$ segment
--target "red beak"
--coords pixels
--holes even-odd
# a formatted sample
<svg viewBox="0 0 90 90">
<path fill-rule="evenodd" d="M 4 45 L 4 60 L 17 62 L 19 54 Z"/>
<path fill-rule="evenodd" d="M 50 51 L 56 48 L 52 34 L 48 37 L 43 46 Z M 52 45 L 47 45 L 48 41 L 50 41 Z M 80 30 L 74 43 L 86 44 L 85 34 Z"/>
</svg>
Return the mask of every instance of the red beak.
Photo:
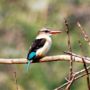
<svg viewBox="0 0 90 90">
<path fill-rule="evenodd" d="M 58 34 L 62 32 L 63 31 L 50 31 L 50 34 Z"/>
</svg>

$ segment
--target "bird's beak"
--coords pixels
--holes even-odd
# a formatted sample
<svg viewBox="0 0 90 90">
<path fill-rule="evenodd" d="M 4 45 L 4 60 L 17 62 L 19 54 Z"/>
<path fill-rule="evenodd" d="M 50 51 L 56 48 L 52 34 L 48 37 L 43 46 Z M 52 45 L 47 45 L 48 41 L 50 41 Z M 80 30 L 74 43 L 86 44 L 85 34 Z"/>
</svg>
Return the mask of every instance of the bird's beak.
<svg viewBox="0 0 90 90">
<path fill-rule="evenodd" d="M 62 31 L 50 31 L 50 34 L 57 34 L 62 33 Z"/>
</svg>

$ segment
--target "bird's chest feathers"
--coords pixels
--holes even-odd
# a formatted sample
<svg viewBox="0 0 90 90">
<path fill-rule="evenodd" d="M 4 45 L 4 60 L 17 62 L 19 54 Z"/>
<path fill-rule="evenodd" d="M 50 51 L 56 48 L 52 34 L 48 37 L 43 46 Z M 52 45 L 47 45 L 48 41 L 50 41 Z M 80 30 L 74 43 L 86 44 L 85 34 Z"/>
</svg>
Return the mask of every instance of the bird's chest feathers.
<svg viewBox="0 0 90 90">
<path fill-rule="evenodd" d="M 46 41 L 43 47 L 42 47 L 36 51 L 36 55 L 43 56 L 45 56 L 49 50 L 51 46 L 52 42 L 51 37 L 47 36 L 43 36 L 44 39 L 45 37 Z M 42 37 L 37 37 L 40 38 Z"/>
</svg>

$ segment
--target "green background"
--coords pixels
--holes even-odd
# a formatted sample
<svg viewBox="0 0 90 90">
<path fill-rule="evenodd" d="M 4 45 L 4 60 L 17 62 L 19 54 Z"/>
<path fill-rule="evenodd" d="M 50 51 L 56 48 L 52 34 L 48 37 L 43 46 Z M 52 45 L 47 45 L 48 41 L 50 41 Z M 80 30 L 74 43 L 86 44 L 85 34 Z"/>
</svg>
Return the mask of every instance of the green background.
<svg viewBox="0 0 90 90">
<path fill-rule="evenodd" d="M 73 52 L 81 55 L 82 53 L 79 46 L 78 41 L 79 40 L 82 42 L 83 46 L 83 53 L 85 56 L 89 56 L 90 52 L 89 47 L 86 41 L 84 41 L 82 36 L 76 24 L 77 21 L 81 21 L 80 22 L 86 31 L 89 37 L 90 33 L 90 29 L 89 31 L 90 25 L 90 0 L 0 0 L 0 58 L 26 58 L 28 51 L 28 50 L 38 31 L 43 27 L 47 27 L 64 31 L 65 29 L 64 19 L 65 17 L 68 21 L 70 29 L 71 43 Z M 29 71 L 26 73 L 25 65 L 20 64 L 20 65 L 1 64 L 0 67 L 0 90 L 16 90 L 15 76 L 14 72 L 16 72 L 17 81 L 18 85 L 18 90 L 52 90 L 59 86 L 65 82 L 65 77 L 67 77 L 69 73 L 69 62 L 50 62 L 46 63 L 42 63 L 32 64 L 30 67 Z M 63 54 L 63 52 L 68 50 L 67 40 L 67 36 L 65 32 L 64 33 L 52 37 L 53 41 L 53 44 L 49 53 L 49 55 L 58 55 Z M 72 85 L 71 90 L 87 90 L 87 86 L 86 77 L 82 78 L 77 81 Z M 77 71 L 83 68 L 83 65 L 79 63 L 74 63 L 74 71 Z"/>
</svg>

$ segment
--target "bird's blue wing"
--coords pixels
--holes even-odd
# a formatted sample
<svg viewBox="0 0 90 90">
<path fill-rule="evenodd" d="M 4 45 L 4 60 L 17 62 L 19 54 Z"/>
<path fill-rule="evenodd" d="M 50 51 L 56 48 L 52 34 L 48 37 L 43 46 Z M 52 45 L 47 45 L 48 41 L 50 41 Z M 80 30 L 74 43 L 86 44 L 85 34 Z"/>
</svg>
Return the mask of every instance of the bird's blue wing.
<svg viewBox="0 0 90 90">
<path fill-rule="evenodd" d="M 30 52 L 28 55 L 27 59 L 30 60 L 31 60 L 36 56 L 36 52 Z"/>
<path fill-rule="evenodd" d="M 27 70 L 28 71 L 30 64 L 36 55 L 36 52 L 31 52 L 30 54 L 29 52 L 27 59 L 28 59 Z"/>
</svg>

